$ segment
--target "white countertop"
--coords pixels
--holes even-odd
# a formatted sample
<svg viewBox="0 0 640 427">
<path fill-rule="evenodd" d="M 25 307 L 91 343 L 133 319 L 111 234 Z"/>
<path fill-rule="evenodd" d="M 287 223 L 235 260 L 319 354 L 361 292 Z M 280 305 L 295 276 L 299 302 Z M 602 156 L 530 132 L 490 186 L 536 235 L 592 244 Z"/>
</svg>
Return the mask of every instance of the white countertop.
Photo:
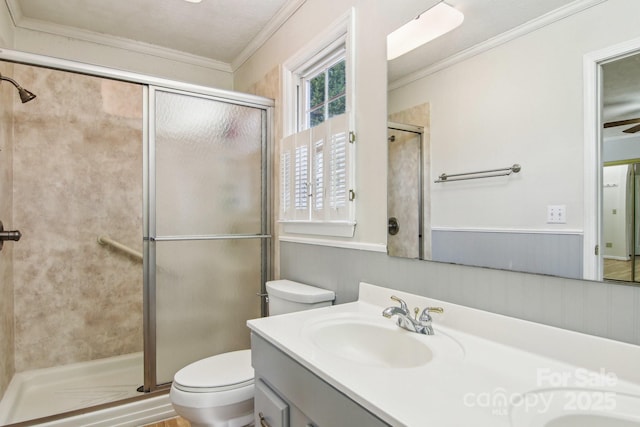
<svg viewBox="0 0 640 427">
<path fill-rule="evenodd" d="M 564 330 L 362 283 L 358 302 L 248 321 L 250 329 L 381 419 L 394 426 L 509 426 L 526 427 L 543 426 L 551 419 L 568 415 L 626 416 L 625 420 L 640 423 L 640 347 L 633 345 Z M 425 340 L 433 354 L 433 359 L 424 365 L 407 368 L 389 368 L 354 362 L 326 351 L 310 338 L 309 332 L 318 323 L 333 319 L 337 322 L 362 318 L 398 333 L 412 334 L 411 339 Z M 421 335 L 399 329 L 394 320 L 385 318 L 380 314 L 385 307 L 397 304 L 389 299 L 392 294 L 400 297 L 411 307 L 441 306 L 446 311 L 442 314 L 432 314 L 435 336 Z M 581 425 L 577 417 L 576 424 L 553 424 L 558 426 Z"/>
</svg>

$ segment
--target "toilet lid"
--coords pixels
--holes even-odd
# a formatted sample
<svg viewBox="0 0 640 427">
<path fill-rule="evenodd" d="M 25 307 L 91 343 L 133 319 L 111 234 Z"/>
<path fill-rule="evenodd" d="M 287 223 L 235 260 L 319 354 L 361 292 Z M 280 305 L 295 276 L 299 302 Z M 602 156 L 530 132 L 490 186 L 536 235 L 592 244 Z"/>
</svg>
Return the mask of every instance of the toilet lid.
<svg viewBox="0 0 640 427">
<path fill-rule="evenodd" d="M 254 371 L 251 365 L 251 350 L 242 350 L 221 354 L 203 359 L 190 364 L 178 371 L 174 377 L 174 384 L 177 388 L 187 391 L 199 392 L 218 391 L 233 389 L 242 387 L 253 384 L 254 376 Z"/>
</svg>

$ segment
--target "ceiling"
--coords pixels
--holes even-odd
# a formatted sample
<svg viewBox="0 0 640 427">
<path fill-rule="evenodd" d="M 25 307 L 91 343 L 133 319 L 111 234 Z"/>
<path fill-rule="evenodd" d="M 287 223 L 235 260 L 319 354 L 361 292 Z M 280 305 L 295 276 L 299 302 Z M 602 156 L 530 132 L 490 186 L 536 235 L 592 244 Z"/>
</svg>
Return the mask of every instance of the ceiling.
<svg viewBox="0 0 640 427">
<path fill-rule="evenodd" d="M 200 3 L 192 3 L 181 0 L 6 0 L 16 26 L 86 40 L 143 51 L 153 50 L 157 54 L 169 57 L 181 56 L 183 60 L 197 62 L 201 65 L 206 62 L 213 68 L 231 71 L 238 66 L 302 4 L 305 0 L 204 0 Z"/>
<path fill-rule="evenodd" d="M 602 65 L 603 75 L 602 81 L 603 83 L 602 97 L 603 101 L 603 123 L 608 122 L 640 118 L 640 53 Z M 612 128 L 603 129 L 603 135 L 604 139 L 616 137 L 628 137 L 639 136 L 640 133 L 628 134 L 621 132 L 624 130 L 630 128 L 635 125 L 625 125 Z"/>
<path fill-rule="evenodd" d="M 17 26 L 81 39 L 119 45 L 127 42 L 132 49 L 158 48 L 168 55 L 178 53 L 214 63 L 223 68 L 235 69 L 303 4 L 306 0 L 203 0 L 198 4 L 180 0 L 5 0 Z M 449 4 L 464 13 L 465 21 L 459 28 L 393 61 L 388 75 L 392 80 L 435 63 L 559 8 L 574 3 L 595 3 L 601 0 L 446 0 Z M 437 3 L 441 0 L 386 0 L 390 4 L 384 12 L 392 26 L 399 26 Z"/>
<path fill-rule="evenodd" d="M 447 0 L 447 3 L 463 13 L 465 17 L 463 24 L 450 32 L 424 45 L 405 55 L 389 62 L 388 79 L 392 82 L 417 71 L 432 66 L 452 56 L 470 49 L 479 44 L 486 43 L 498 39 L 500 35 L 531 22 L 544 15 L 551 14 L 561 8 L 566 8 L 570 10 L 577 5 L 591 5 L 599 1 L 549 0 Z M 407 3 L 416 3 L 409 11 L 410 15 L 400 9 L 397 13 L 405 13 L 405 18 L 398 26 L 423 12 L 426 1 L 403 0 Z M 428 7 L 439 2 L 432 0 Z"/>
<path fill-rule="evenodd" d="M 5 0 L 16 26 L 20 27 L 144 52 L 231 72 L 236 69 L 307 0 L 202 0 L 201 4 L 180 0 Z M 488 48 L 500 42 L 504 34 L 517 33 L 524 27 L 535 28 L 535 21 L 542 16 L 562 16 L 562 10 L 571 12 L 599 3 L 604 0 L 446 0 L 449 4 L 464 13 L 465 19 L 461 27 L 388 63 L 388 76 L 391 83 L 445 63 L 453 57 L 463 55 L 483 45 Z M 640 71 L 640 57 L 607 65 L 604 82 L 605 121 L 639 117 L 640 113 L 640 84 L 635 77 Z M 441 0 L 389 0 L 389 8 L 383 12 L 388 21 L 389 32 L 438 3 Z M 621 134 L 622 128 L 607 130 L 607 135 Z"/>
</svg>

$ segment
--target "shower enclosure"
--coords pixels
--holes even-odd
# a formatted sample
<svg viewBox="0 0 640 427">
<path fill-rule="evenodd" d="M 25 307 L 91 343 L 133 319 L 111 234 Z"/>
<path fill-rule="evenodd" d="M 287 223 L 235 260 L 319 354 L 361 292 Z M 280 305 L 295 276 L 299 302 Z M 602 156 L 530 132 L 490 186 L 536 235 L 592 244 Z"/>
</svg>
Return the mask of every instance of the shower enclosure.
<svg viewBox="0 0 640 427">
<path fill-rule="evenodd" d="M 5 344 L 0 351 L 0 425 L 84 411 L 87 407 L 108 406 L 166 389 L 175 371 L 190 362 L 212 354 L 250 347 L 245 321 L 262 315 L 262 302 L 259 296 L 270 273 L 269 182 L 271 100 L 59 61 L 55 62 L 4 50 L 1 54 L 0 74 L 12 77 L 38 96 L 23 106 L 11 84 L 0 84 L 0 177 L 1 215 L 6 229 L 19 229 L 23 234 L 19 242 L 6 242 L 0 256 L 2 317 L 0 337 Z M 38 390 L 33 402 L 19 402 L 31 391 Z M 59 70 L 21 64 L 27 61 Z M 98 240 L 116 242 L 115 246 L 101 245 Z M 49 397 L 45 392 L 46 381 L 51 381 Z M 123 253 L 117 243 L 133 250 Z M 144 254 L 142 262 L 135 256 L 136 251 Z"/>
<path fill-rule="evenodd" d="M 388 172 L 387 177 L 388 195 L 387 199 L 388 227 L 387 247 L 389 256 L 405 257 L 417 259 L 424 259 L 423 190 L 423 129 L 417 126 L 388 122 Z"/>
</svg>

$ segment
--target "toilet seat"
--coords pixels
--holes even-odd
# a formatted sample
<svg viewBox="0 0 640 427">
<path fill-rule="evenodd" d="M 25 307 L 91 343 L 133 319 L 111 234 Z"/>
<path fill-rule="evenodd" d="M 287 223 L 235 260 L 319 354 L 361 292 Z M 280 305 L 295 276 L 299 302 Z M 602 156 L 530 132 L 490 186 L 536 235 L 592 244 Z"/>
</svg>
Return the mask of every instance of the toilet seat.
<svg viewBox="0 0 640 427">
<path fill-rule="evenodd" d="M 173 386 L 177 389 L 185 392 L 196 393 L 212 393 L 238 389 L 249 386 L 253 386 L 254 380 L 254 371 L 251 365 L 251 350 L 241 350 L 209 357 L 195 362 L 188 365 L 177 372 L 174 377 Z"/>
</svg>

